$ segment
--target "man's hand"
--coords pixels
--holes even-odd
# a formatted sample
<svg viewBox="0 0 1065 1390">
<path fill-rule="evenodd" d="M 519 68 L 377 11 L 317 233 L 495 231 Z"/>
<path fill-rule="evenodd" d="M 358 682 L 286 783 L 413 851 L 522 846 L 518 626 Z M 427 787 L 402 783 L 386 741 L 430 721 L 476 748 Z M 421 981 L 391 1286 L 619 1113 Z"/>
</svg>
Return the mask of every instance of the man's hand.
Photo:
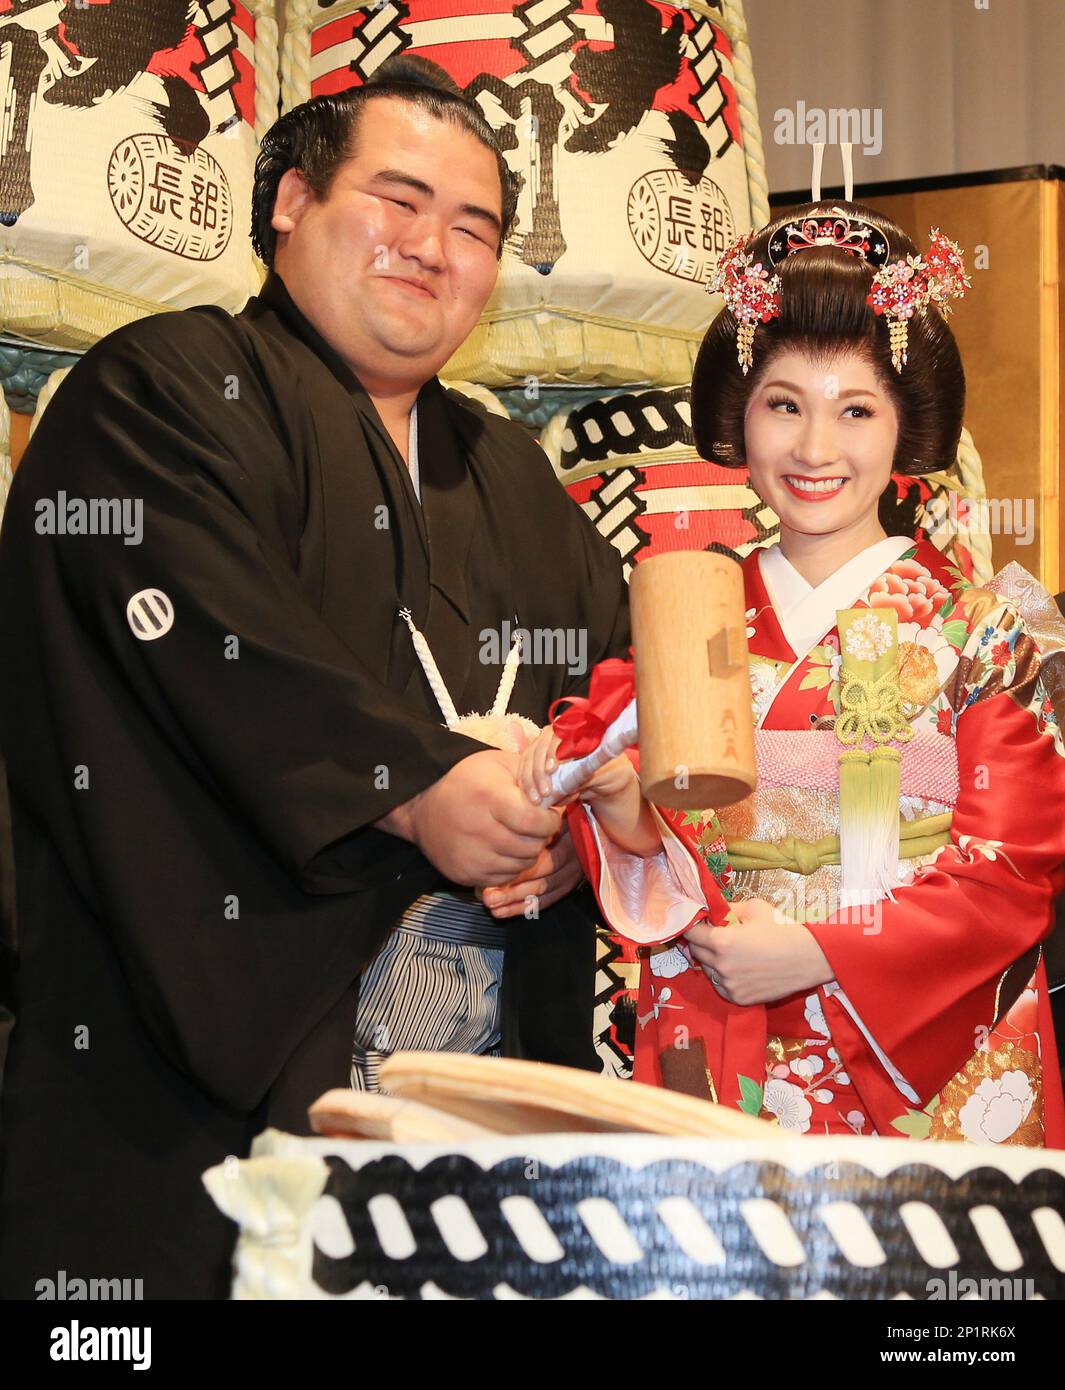
<svg viewBox="0 0 1065 1390">
<path fill-rule="evenodd" d="M 693 961 L 703 968 L 717 992 L 734 1004 L 747 1005 L 772 1002 L 802 990 L 810 990 L 833 979 L 834 973 L 817 942 L 805 926 L 784 915 L 763 899 L 753 899 L 733 905 L 730 926 L 717 927 L 700 921 L 684 937 Z"/>
<path fill-rule="evenodd" d="M 523 915 L 527 901 L 531 896 L 537 899 L 536 911 L 540 911 L 550 906 L 575 888 L 582 878 L 583 874 L 570 834 L 568 824 L 563 820 L 560 832 L 555 840 L 544 849 L 534 864 L 510 883 L 500 887 L 488 889 L 484 894 L 484 904 L 498 920 Z"/>
<path fill-rule="evenodd" d="M 531 804 L 517 785 L 518 755 L 489 749 L 464 758 L 429 787 L 376 822 L 378 827 L 415 843 L 428 860 L 448 879 L 467 886 L 507 884 L 536 863 L 543 849 L 558 832 L 558 814 Z"/>
</svg>

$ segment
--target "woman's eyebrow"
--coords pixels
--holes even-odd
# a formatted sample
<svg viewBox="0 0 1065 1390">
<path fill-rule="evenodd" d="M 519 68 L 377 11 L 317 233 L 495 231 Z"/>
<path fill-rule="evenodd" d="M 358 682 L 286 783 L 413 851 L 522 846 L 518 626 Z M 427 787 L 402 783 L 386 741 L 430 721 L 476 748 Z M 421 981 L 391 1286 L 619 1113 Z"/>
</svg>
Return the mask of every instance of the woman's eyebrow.
<svg viewBox="0 0 1065 1390">
<path fill-rule="evenodd" d="M 783 380 L 777 379 L 763 383 L 763 389 L 769 389 L 773 387 L 777 387 L 789 390 L 797 394 L 804 394 L 803 388 Z"/>
<path fill-rule="evenodd" d="M 834 398 L 842 399 L 862 395 L 878 398 L 878 394 L 873 388 L 854 388 L 843 391 L 834 392 Z M 763 389 L 779 388 L 789 390 L 798 395 L 806 394 L 804 389 L 796 384 L 778 379 L 764 383 Z M 822 394 L 818 390 L 815 394 Z"/>
</svg>

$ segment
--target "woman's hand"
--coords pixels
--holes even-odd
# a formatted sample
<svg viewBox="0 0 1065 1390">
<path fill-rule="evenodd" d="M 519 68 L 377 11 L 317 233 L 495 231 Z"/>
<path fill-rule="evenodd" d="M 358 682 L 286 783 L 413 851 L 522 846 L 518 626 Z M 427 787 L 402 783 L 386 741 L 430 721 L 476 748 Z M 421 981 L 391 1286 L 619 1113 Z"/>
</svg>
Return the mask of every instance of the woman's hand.
<svg viewBox="0 0 1065 1390">
<path fill-rule="evenodd" d="M 754 899 L 733 904 L 729 926 L 716 927 L 702 921 L 691 928 L 684 938 L 693 960 L 704 970 L 717 992 L 732 1003 L 743 1005 L 769 1003 L 798 992 L 813 989 L 832 980 L 835 974 L 813 935 L 803 925 L 785 916 L 764 900 Z"/>
<path fill-rule="evenodd" d="M 650 808 L 643 800 L 635 767 L 628 757 L 623 754 L 602 765 L 574 794 L 555 804 L 560 806 L 575 800 L 593 804 L 597 822 L 606 834 L 623 850 L 644 857 L 656 854 L 662 847 L 661 837 Z M 551 791 L 551 774 L 557 765 L 555 756 L 560 740 L 551 727 L 547 725 L 536 739 L 526 745 L 519 755 L 518 783 L 533 804 L 539 804 Z"/>
<path fill-rule="evenodd" d="M 526 742 L 519 754 L 518 783 L 529 800 L 538 805 L 551 791 L 551 774 L 557 766 L 555 754 L 561 740 L 549 724 L 541 730 L 537 738 Z"/>
<path fill-rule="evenodd" d="M 537 738 L 527 743 L 519 755 L 518 783 L 531 802 L 538 804 L 551 792 L 551 775 L 557 766 L 556 752 L 561 740 L 550 726 L 545 726 Z M 575 800 L 587 802 L 602 802 L 624 797 L 630 794 L 634 785 L 638 786 L 638 777 L 631 761 L 623 754 L 602 765 L 575 793 L 554 804 L 563 805 Z"/>
</svg>

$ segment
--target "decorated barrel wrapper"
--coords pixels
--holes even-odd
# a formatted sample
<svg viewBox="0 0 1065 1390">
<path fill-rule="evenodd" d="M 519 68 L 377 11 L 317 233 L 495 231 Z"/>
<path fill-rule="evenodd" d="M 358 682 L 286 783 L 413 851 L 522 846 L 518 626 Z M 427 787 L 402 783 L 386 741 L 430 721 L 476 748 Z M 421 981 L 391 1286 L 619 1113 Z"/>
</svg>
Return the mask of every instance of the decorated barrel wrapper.
<svg viewBox="0 0 1065 1390">
<path fill-rule="evenodd" d="M 727 246 L 755 220 L 768 218 L 763 158 L 741 4 L 734 0 L 681 6 L 638 0 L 402 0 L 287 0 L 282 100 L 286 109 L 314 95 L 341 91 L 367 81 L 387 58 L 407 52 L 439 64 L 484 112 L 521 183 L 517 225 L 505 248 L 499 283 L 479 326 L 444 373 L 498 387 L 525 382 L 674 383 L 687 382 L 702 333 L 720 303 L 702 288 Z"/>
<path fill-rule="evenodd" d="M 539 437 L 560 482 L 621 554 L 627 577 L 635 563 L 661 551 L 719 549 L 739 558 L 756 546 L 773 542 L 779 532 L 778 518 L 752 491 L 746 470 L 723 467 L 699 457 L 691 433 L 690 387 L 622 393 L 588 403 L 553 419 Z"/>
<path fill-rule="evenodd" d="M 125 322 L 160 310 L 210 302 L 235 311 L 257 290 L 262 275 L 250 241 L 250 198 L 258 135 L 277 117 L 279 91 L 277 24 L 273 0 L 0 0 L 0 237 L 0 330 L 36 342 L 83 349 Z"/>
<path fill-rule="evenodd" d="M 299 1138 L 269 1129 L 255 1141 L 249 1160 L 230 1159 L 203 1176 L 210 1196 L 239 1227 L 232 1292 L 235 1299 L 324 1298 L 709 1298 L 1014 1299 L 1065 1297 L 1065 1154 L 1061 1151 L 855 1137 L 713 1141 L 626 1135 L 501 1136 L 445 1145 L 404 1145 L 344 1139 Z"/>
<path fill-rule="evenodd" d="M 741 559 L 755 548 L 772 544 L 779 536 L 779 518 L 752 490 L 746 469 L 721 466 L 700 457 L 692 436 L 689 386 L 615 394 L 585 403 L 553 418 L 539 436 L 562 485 L 621 553 L 627 575 L 635 563 L 666 550 L 715 549 Z M 927 538 L 943 550 L 966 578 L 990 578 L 990 547 L 979 547 L 972 530 L 979 511 L 972 505 L 985 497 L 979 458 L 966 431 L 957 460 L 949 469 L 925 479 L 893 475 L 881 510 L 891 533 Z"/>
</svg>

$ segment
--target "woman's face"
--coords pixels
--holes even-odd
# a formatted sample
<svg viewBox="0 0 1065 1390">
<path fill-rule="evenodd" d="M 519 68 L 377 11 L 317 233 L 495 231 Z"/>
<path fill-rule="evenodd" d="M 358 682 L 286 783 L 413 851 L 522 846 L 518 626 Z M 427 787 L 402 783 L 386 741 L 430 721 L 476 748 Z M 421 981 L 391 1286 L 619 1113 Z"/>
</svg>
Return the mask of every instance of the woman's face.
<svg viewBox="0 0 1065 1390">
<path fill-rule="evenodd" d="M 855 352 L 846 352 L 819 364 L 793 349 L 773 357 L 748 402 L 745 418 L 746 459 L 755 491 L 779 515 L 783 528 L 808 535 L 828 535 L 843 531 L 862 533 L 868 528 L 880 530 L 877 518 L 878 501 L 889 481 L 898 433 L 897 410 L 869 363 Z"/>
</svg>

